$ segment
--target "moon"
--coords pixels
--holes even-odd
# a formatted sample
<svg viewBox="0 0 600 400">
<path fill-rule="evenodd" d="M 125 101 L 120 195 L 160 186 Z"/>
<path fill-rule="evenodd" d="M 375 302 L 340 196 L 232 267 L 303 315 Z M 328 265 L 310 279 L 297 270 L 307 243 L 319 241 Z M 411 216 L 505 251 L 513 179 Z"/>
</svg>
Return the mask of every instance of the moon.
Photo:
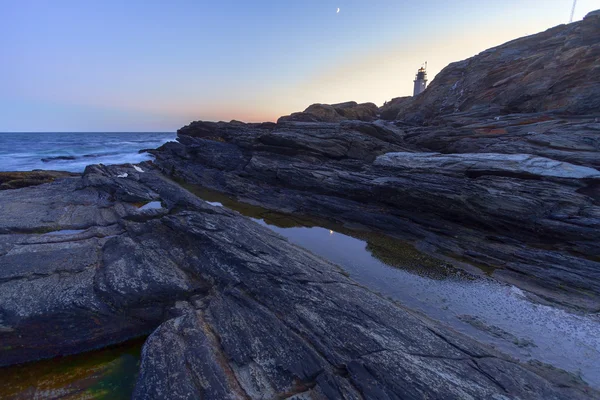
<svg viewBox="0 0 600 400">
<path fill-rule="evenodd" d="M 339 9 L 338 7 L 336 13 L 338 13 L 339 15 L 340 11 L 340 7 Z"/>
</svg>

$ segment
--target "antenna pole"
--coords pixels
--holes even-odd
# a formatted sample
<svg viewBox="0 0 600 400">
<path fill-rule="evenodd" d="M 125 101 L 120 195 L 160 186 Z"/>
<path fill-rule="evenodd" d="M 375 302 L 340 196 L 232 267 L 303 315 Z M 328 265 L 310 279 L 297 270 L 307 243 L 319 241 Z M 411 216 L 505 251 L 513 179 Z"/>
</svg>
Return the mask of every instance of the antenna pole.
<svg viewBox="0 0 600 400">
<path fill-rule="evenodd" d="M 577 0 L 574 0 L 571 12 L 569 23 L 572 23 L 573 21 L 575 11 L 576 7 Z"/>
</svg>

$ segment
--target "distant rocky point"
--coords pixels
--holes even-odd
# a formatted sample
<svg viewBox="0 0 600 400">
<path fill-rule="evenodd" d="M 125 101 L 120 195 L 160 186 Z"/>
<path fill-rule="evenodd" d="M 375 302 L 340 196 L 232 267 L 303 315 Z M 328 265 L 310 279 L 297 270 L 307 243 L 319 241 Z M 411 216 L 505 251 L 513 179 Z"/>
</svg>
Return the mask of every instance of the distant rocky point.
<svg viewBox="0 0 600 400">
<path fill-rule="evenodd" d="M 566 25 L 559 25 L 544 32 L 517 39 L 485 51 L 468 59 L 450 64 L 439 73 L 425 92 L 416 97 L 409 96 L 394 98 L 378 109 L 371 103 L 358 104 L 354 102 L 334 104 L 313 104 L 304 111 L 281 117 L 278 122 L 292 121 L 301 122 L 338 122 L 349 119 L 371 121 L 380 118 L 386 120 L 401 120 L 417 123 L 432 123 L 436 117 L 463 112 L 475 113 L 479 116 L 494 116 L 521 113 L 551 112 L 572 115 L 600 113 L 600 62 L 600 33 L 598 27 L 600 23 L 600 10 L 588 13 L 582 21 Z"/>
<path fill-rule="evenodd" d="M 294 113 L 288 116 L 283 116 L 278 119 L 278 123 L 287 122 L 338 122 L 346 120 L 352 120 L 371 121 L 377 119 L 378 113 L 378 109 L 376 105 L 372 103 L 367 103 L 359 104 L 352 101 L 343 103 L 329 105 L 325 104 L 314 104 L 310 106 L 302 112 Z"/>
</svg>

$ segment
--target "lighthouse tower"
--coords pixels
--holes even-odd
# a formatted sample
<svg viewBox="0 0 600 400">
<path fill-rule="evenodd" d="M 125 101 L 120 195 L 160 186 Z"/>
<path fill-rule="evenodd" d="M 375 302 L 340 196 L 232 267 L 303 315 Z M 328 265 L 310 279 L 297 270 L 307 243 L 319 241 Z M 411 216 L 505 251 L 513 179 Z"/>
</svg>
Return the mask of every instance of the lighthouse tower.
<svg viewBox="0 0 600 400">
<path fill-rule="evenodd" d="M 417 96 L 425 90 L 427 85 L 427 74 L 426 69 L 427 65 L 425 62 L 425 65 L 419 69 L 416 75 L 416 77 L 414 81 L 414 88 L 413 97 Z"/>
</svg>

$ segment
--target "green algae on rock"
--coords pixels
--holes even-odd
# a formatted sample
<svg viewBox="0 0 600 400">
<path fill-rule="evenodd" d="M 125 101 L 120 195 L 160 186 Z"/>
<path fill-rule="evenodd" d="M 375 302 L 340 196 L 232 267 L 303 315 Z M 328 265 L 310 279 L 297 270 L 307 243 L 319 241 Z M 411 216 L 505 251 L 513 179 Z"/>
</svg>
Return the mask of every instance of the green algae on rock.
<svg viewBox="0 0 600 400">
<path fill-rule="evenodd" d="M 123 400 L 130 399 L 138 372 L 142 345 L 145 338 L 130 341 L 122 344 L 99 350 L 72 356 L 63 357 L 9 367 L 0 368 L 0 398 L 15 400 L 33 398 L 43 400 L 60 398 L 66 399 Z"/>
</svg>

